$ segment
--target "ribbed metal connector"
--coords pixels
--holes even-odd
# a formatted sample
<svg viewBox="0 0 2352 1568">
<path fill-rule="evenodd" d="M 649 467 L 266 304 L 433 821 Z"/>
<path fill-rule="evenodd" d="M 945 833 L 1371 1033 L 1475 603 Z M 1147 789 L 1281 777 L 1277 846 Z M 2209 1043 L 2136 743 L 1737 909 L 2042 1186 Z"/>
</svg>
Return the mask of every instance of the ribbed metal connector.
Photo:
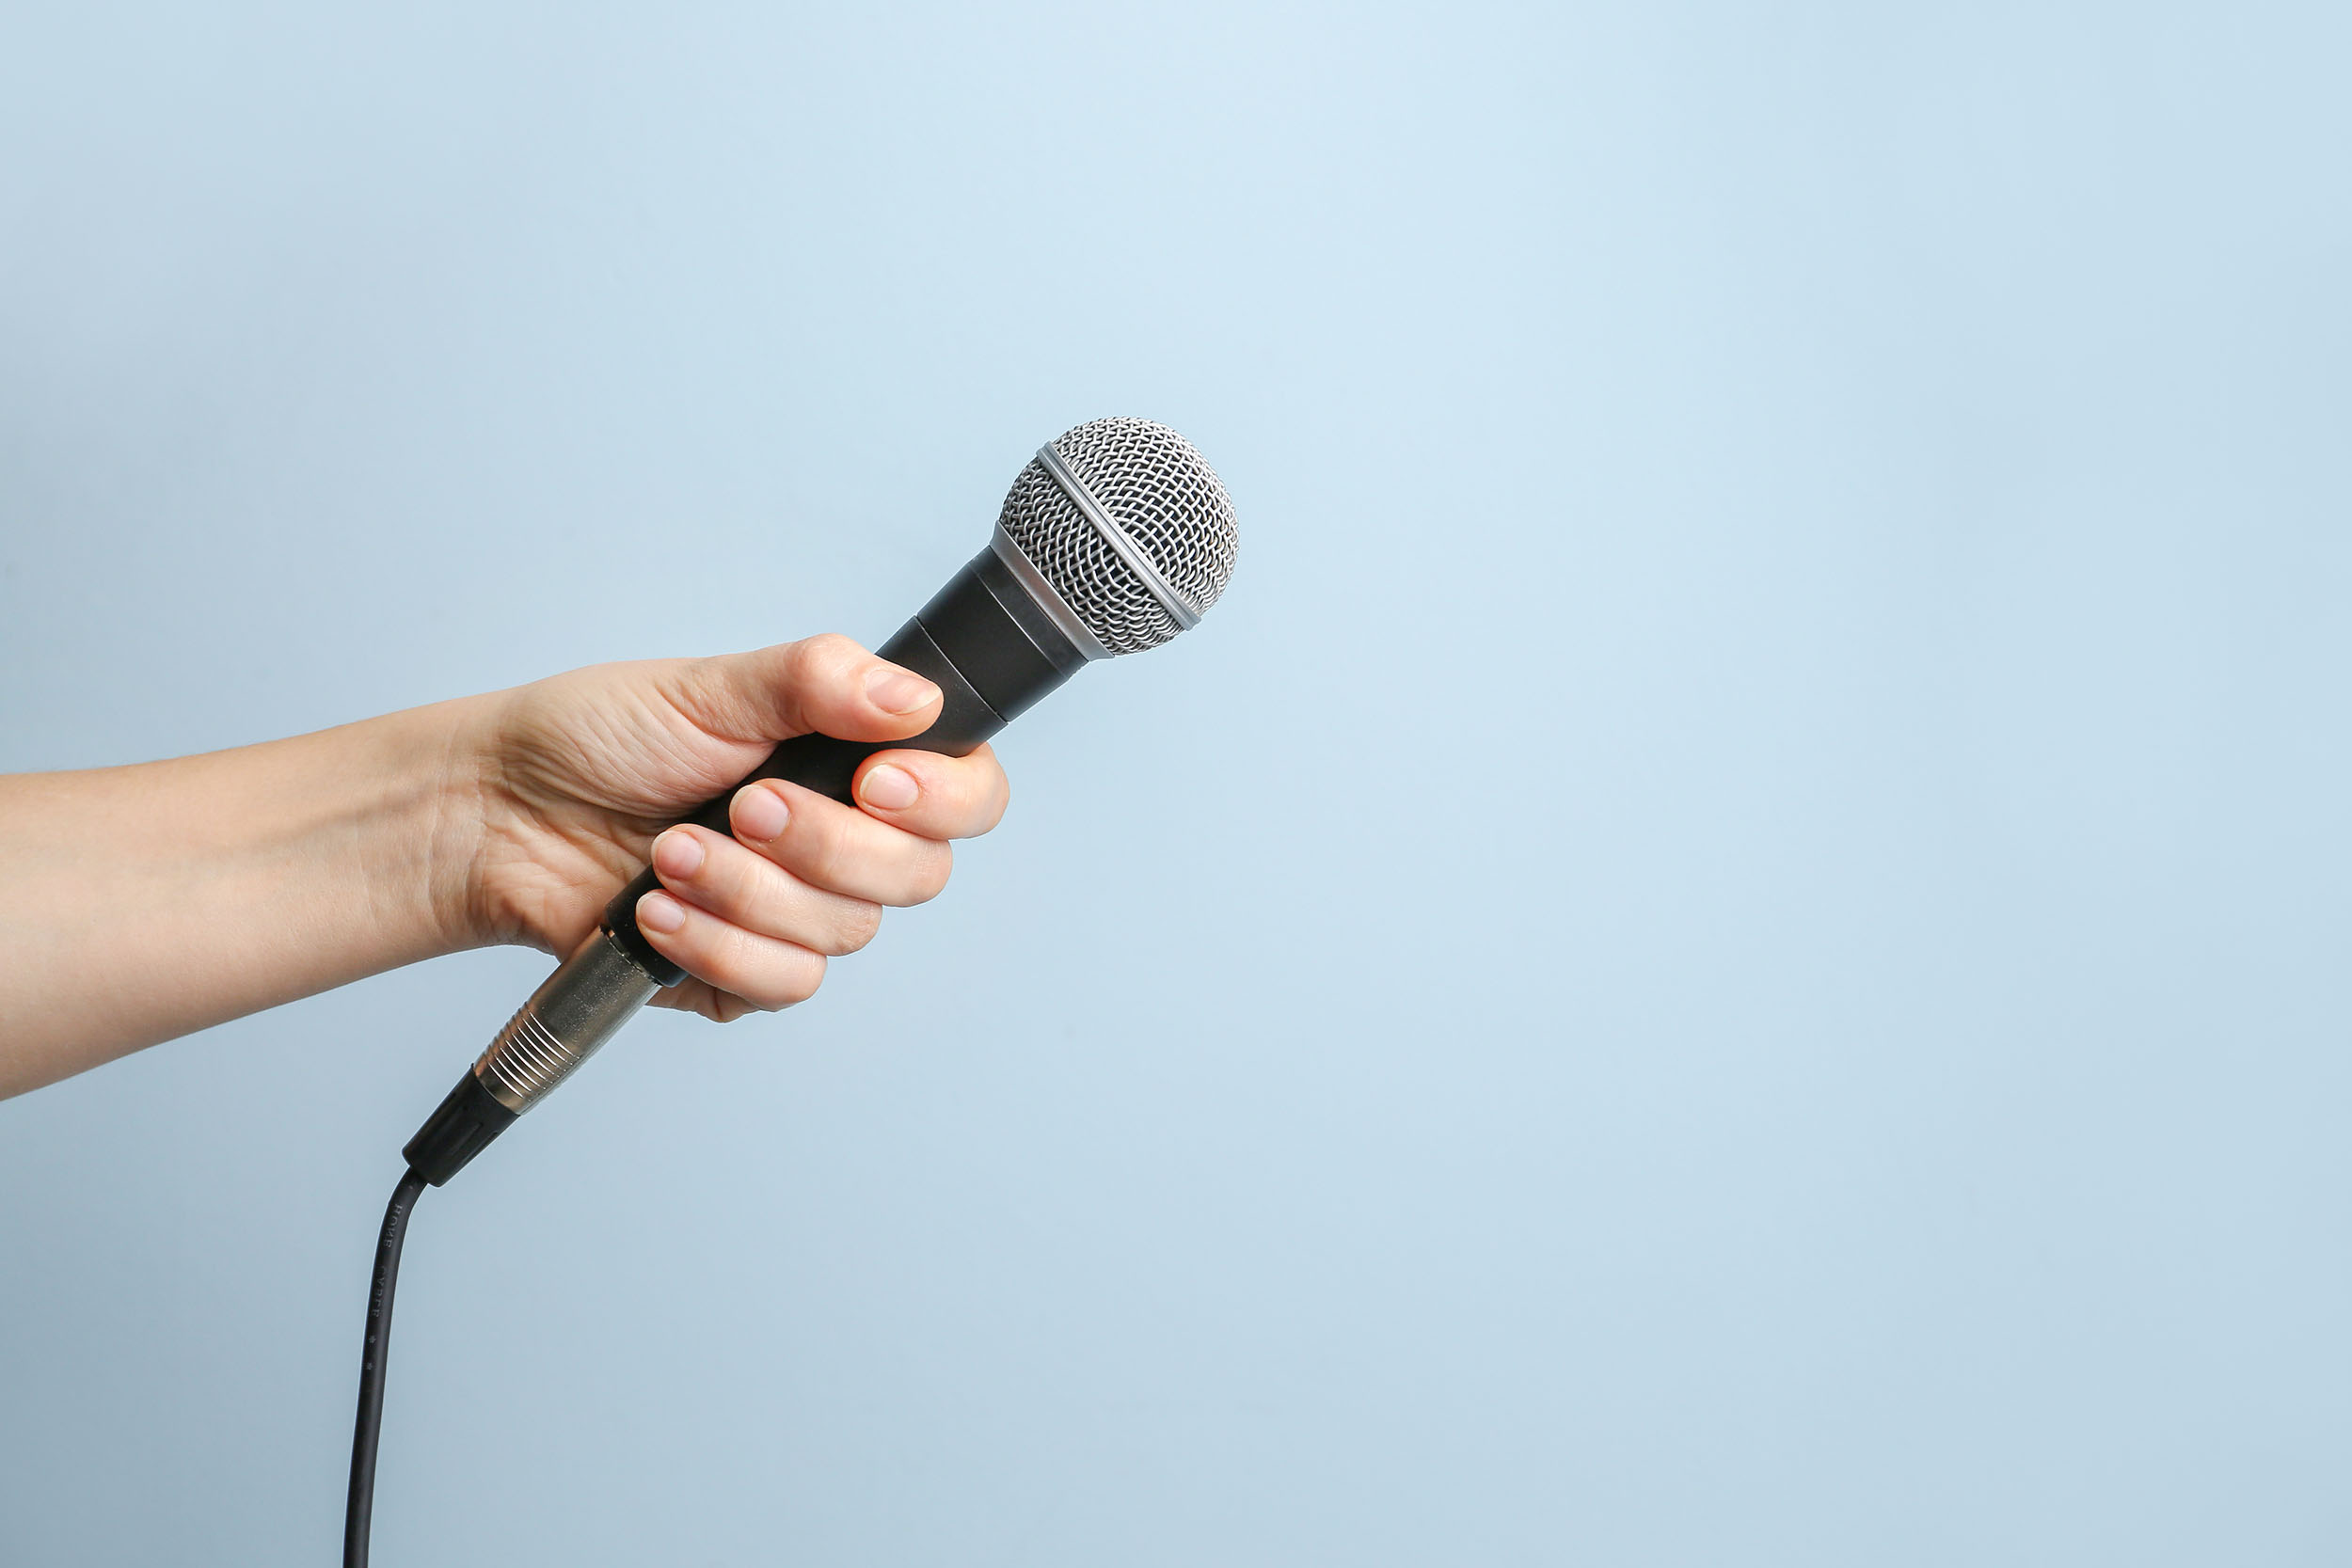
<svg viewBox="0 0 2352 1568">
<path fill-rule="evenodd" d="M 484 1052 L 473 1069 L 478 1081 L 500 1103 L 519 1116 L 558 1086 L 648 1002 L 660 987 L 608 934 L 600 928 L 532 995 Z"/>
</svg>

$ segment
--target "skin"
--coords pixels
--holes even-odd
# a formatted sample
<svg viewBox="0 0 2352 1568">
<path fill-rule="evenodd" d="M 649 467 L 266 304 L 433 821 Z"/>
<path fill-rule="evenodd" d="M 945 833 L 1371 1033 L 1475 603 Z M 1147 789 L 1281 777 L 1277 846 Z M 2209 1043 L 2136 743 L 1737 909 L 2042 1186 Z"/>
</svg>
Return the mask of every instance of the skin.
<svg viewBox="0 0 2352 1568">
<path fill-rule="evenodd" d="M 649 859 L 664 884 L 638 906 L 648 940 L 691 976 L 656 1000 L 723 1022 L 804 1001 L 820 984 L 828 958 L 857 951 L 877 933 L 882 908 L 926 902 L 947 881 L 953 839 L 989 832 L 1006 809 L 1008 782 L 987 747 L 961 760 L 906 749 L 879 752 L 858 769 L 853 807 L 776 781 L 745 786 L 730 801 L 733 837 L 670 823 L 753 770 L 778 740 L 815 730 L 849 740 L 889 741 L 919 735 L 939 714 L 938 689 L 835 635 L 737 655 L 603 666 L 263 745 L 134 767 L 0 778 L 0 1097 L 25 1091 L 154 1043 L 414 961 L 477 946 L 513 942 L 567 955 L 595 929 L 606 900 Z"/>
</svg>

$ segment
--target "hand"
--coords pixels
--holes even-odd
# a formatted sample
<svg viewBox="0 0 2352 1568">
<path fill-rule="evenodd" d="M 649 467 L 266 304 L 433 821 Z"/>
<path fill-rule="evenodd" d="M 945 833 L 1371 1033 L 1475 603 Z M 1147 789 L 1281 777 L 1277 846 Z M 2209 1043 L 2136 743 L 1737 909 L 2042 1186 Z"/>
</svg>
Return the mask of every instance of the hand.
<svg viewBox="0 0 2352 1568">
<path fill-rule="evenodd" d="M 460 942 L 518 942 L 566 956 L 594 929 L 612 894 L 650 860 L 664 887 L 640 900 L 639 925 L 650 943 L 691 975 L 656 1000 L 722 1021 L 805 1000 L 820 983 L 828 957 L 857 951 L 877 932 L 882 907 L 919 904 L 941 891 L 952 866 L 948 840 L 986 832 L 1002 817 L 1009 786 L 988 747 L 960 760 L 912 749 L 877 753 L 857 769 L 852 807 L 780 780 L 745 786 L 730 802 L 732 838 L 693 826 L 668 826 L 753 770 L 781 739 L 814 731 L 858 742 L 907 738 L 928 728 L 940 711 L 936 686 L 830 634 L 741 655 L 591 667 L 485 699 L 476 757 L 480 832 L 451 886 Z"/>
</svg>

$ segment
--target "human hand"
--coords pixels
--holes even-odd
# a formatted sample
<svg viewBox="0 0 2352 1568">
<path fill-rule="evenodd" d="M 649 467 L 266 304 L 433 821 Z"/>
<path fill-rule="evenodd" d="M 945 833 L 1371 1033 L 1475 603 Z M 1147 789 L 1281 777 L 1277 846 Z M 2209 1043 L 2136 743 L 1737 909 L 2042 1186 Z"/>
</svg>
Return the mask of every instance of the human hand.
<svg viewBox="0 0 2352 1568">
<path fill-rule="evenodd" d="M 913 749 L 877 752 L 856 770 L 852 806 L 783 781 L 764 781 L 737 791 L 729 810 L 734 837 L 675 822 L 753 770 L 783 738 L 812 732 L 865 742 L 910 738 L 936 720 L 942 696 L 932 683 L 877 658 L 846 637 L 827 635 L 735 656 L 593 666 L 480 700 L 470 753 L 479 832 L 444 882 L 461 943 L 520 942 L 566 956 L 594 929 L 612 894 L 649 860 L 664 886 L 639 902 L 639 925 L 647 941 L 691 976 L 655 1002 L 723 1021 L 803 1001 L 821 982 L 827 958 L 858 950 L 877 932 L 882 907 L 914 905 L 937 895 L 949 876 L 952 839 L 989 832 L 1003 815 L 1009 787 L 989 747 L 959 759 Z"/>
</svg>

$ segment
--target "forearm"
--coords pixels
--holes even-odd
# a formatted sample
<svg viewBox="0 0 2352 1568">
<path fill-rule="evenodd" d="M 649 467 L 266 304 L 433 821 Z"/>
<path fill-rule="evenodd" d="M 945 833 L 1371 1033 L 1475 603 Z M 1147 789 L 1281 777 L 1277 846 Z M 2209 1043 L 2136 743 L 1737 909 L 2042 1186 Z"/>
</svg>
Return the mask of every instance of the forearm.
<svg viewBox="0 0 2352 1568">
<path fill-rule="evenodd" d="M 481 699 L 424 707 L 291 739 L 172 761 L 93 771 L 0 777 L 0 1095 L 18 1093 L 158 1041 L 471 943 L 463 878 L 479 833 Z"/>
</svg>

